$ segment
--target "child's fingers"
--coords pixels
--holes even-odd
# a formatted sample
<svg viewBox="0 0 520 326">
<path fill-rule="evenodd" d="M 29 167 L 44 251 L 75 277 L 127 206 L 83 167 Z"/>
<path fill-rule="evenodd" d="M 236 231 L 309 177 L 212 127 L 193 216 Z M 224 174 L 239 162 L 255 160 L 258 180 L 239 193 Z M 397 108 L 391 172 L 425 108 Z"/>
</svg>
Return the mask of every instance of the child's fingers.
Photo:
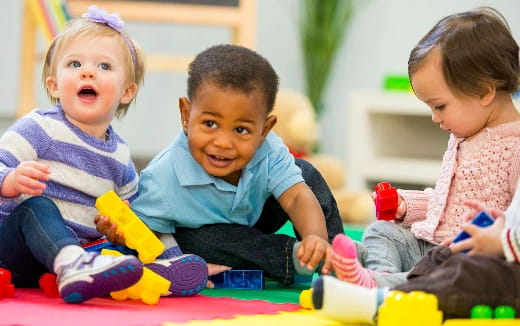
<svg viewBox="0 0 520 326">
<path fill-rule="evenodd" d="M 307 265 L 312 255 L 312 250 L 308 250 L 304 242 L 301 242 L 299 248 L 298 247 L 297 257 L 300 261 L 300 265 L 305 266 L 303 265 Z"/>
<path fill-rule="evenodd" d="M 452 238 L 449 238 L 444 240 L 438 245 L 445 246 L 449 246 L 451 245 L 453 240 Z"/>
<path fill-rule="evenodd" d="M 223 265 L 213 264 L 209 263 L 207 264 L 208 270 L 208 275 L 212 276 L 213 275 L 219 274 L 227 270 L 230 270 L 231 268 L 231 267 Z"/>
<path fill-rule="evenodd" d="M 325 257 L 326 255 L 326 247 L 321 244 L 322 243 L 317 243 L 313 250 L 312 249 L 312 254 L 308 263 L 307 264 L 307 268 L 310 270 L 314 269 Z"/>
<path fill-rule="evenodd" d="M 329 247 L 326 252 L 323 266 L 321 270 L 321 273 L 326 275 L 331 273 L 332 267 L 331 250 Z"/>
<path fill-rule="evenodd" d="M 473 247 L 473 243 L 472 245 L 473 240 L 470 238 L 456 243 L 452 243 L 449 248 L 450 248 L 451 251 L 455 253 L 470 249 Z"/>
</svg>

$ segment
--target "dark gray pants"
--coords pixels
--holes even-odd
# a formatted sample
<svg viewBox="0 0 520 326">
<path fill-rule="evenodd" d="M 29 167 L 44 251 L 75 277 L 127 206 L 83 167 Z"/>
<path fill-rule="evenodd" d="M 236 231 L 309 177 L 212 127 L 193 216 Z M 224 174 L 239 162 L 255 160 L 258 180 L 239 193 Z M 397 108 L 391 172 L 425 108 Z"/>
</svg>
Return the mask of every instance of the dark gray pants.
<svg viewBox="0 0 520 326">
<path fill-rule="evenodd" d="M 495 257 L 479 256 L 471 256 L 461 253 L 453 253 L 446 247 L 438 246 L 428 252 L 409 273 L 407 282 L 397 286 L 393 289 L 407 292 L 418 290 L 434 294 L 439 298 L 439 309 L 443 311 L 445 318 L 459 317 L 468 318 L 472 307 L 481 304 L 493 307 L 504 305 L 512 306 L 516 311 L 520 311 L 520 264 L 508 262 Z"/>
<path fill-rule="evenodd" d="M 250 227 L 236 224 L 215 224 L 203 226 L 197 229 L 185 228 L 177 228 L 174 235 L 180 247 L 184 253 L 195 254 L 203 258 L 209 263 L 225 265 L 230 266 L 235 269 L 261 269 L 269 276 L 283 284 L 291 284 L 294 276 L 294 267 L 292 257 L 293 246 L 297 239 L 284 234 L 273 234 L 278 230 L 290 219 L 274 197 L 270 197 L 264 205 L 261 217 L 254 227 Z M 327 184 L 319 172 L 308 162 L 296 159 L 296 163 L 302 171 L 304 180 L 316 196 L 324 212 L 329 241 L 331 242 L 336 234 L 343 233 L 343 227 L 336 202 Z M 295 230 L 296 238 L 300 238 Z"/>
</svg>

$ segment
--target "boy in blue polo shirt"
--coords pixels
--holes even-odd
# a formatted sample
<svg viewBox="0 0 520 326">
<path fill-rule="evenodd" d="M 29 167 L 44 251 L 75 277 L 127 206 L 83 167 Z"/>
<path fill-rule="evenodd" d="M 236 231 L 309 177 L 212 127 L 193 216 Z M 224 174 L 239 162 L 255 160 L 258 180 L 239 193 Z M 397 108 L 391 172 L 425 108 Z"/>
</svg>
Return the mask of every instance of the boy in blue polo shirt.
<svg viewBox="0 0 520 326">
<path fill-rule="evenodd" d="M 138 197 L 132 204 L 132 208 L 152 230 L 162 234 L 173 234 L 182 251 L 202 256 L 208 263 L 229 266 L 236 269 L 262 269 L 271 277 L 284 284 L 291 284 L 294 274 L 309 275 L 320 265 L 320 273 L 328 274 L 331 270 L 330 243 L 335 235 L 344 231 L 335 201 L 326 183 L 317 170 L 305 161 L 295 160 L 279 137 L 271 131 L 278 118 L 271 113 L 278 89 L 278 76 L 267 60 L 255 52 L 243 47 L 232 45 L 216 45 L 202 52 L 190 63 L 187 97 L 180 97 L 179 102 L 183 130 L 171 144 L 154 158 L 140 176 Z M 297 239 L 283 234 L 274 234 L 288 219 L 293 223 Z M 172 238 L 170 246 L 177 245 Z"/>
</svg>

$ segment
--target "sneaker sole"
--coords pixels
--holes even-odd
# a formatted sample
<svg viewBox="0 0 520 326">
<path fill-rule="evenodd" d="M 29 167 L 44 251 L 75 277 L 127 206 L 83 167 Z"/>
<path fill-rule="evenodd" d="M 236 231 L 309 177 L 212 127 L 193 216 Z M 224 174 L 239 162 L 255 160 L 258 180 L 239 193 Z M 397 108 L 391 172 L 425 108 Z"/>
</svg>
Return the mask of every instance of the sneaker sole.
<svg viewBox="0 0 520 326">
<path fill-rule="evenodd" d="M 122 261 L 108 269 L 103 270 L 98 273 L 88 275 L 91 279 L 90 281 L 82 280 L 70 283 L 66 285 L 61 289 L 60 293 L 63 300 L 68 303 L 81 303 L 95 297 L 105 296 L 111 292 L 128 288 L 137 282 L 141 278 L 143 271 L 142 265 L 138 259 L 131 259 Z"/>
<path fill-rule="evenodd" d="M 145 266 L 156 273 L 169 280 L 171 283 L 169 290 L 172 296 L 191 296 L 196 294 L 203 290 L 205 287 L 208 276 L 208 269 L 205 261 L 200 257 L 193 255 L 183 255 L 176 260 L 170 261 L 170 265 L 166 266 L 156 263 L 152 263 Z"/>
</svg>

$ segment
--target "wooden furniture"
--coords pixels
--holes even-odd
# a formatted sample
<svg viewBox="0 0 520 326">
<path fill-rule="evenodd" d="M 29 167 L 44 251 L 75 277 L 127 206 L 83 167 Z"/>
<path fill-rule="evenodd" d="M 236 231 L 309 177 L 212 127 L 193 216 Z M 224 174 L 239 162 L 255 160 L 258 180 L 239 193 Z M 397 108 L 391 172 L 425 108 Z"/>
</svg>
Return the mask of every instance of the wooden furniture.
<svg viewBox="0 0 520 326">
<path fill-rule="evenodd" d="M 231 43 L 242 45 L 254 49 L 256 37 L 256 0 L 238 0 L 238 6 L 199 5 L 193 4 L 183 4 L 171 2 L 137 1 L 121 1 L 117 0 L 107 1 L 77 0 L 67 0 L 67 6 L 72 17 L 77 17 L 84 13 L 90 5 L 96 5 L 110 12 L 118 12 L 125 21 L 133 21 L 174 24 L 228 27 L 231 31 Z M 28 6 L 24 3 L 23 16 L 22 53 L 20 64 L 20 70 L 21 74 L 19 90 L 19 105 L 17 116 L 21 116 L 35 107 L 34 75 L 37 62 L 42 60 L 42 54 L 37 52 L 37 24 Z M 188 56 L 162 55 L 157 55 L 147 52 L 147 71 L 184 72 L 192 58 Z"/>
<path fill-rule="evenodd" d="M 348 188 L 353 190 L 374 189 L 374 185 L 382 181 L 390 182 L 394 187 L 409 189 L 423 189 L 428 186 L 433 186 L 439 174 L 443 155 L 448 143 L 449 133 L 441 130 L 438 125 L 431 121 L 431 112 L 429 108 L 412 94 L 405 92 L 389 92 L 353 91 L 349 97 L 349 113 L 346 130 L 348 143 L 346 151 L 347 155 Z"/>
</svg>

